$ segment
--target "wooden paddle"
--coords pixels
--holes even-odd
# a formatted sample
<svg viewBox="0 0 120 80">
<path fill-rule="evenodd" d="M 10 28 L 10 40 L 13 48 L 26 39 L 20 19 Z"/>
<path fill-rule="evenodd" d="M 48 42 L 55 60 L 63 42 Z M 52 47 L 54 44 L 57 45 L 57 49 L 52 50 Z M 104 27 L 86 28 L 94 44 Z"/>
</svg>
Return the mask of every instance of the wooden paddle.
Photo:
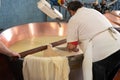
<svg viewBox="0 0 120 80">
<path fill-rule="evenodd" d="M 33 54 L 37 52 L 42 51 L 46 49 L 47 49 L 47 45 L 43 45 L 45 46 L 42 46 L 35 48 L 25 51 L 18 53 L 22 56 L 20 57 L 23 58 L 28 55 L 31 54 Z M 52 43 L 50 43 L 52 46 L 53 47 L 66 43 L 66 39 L 63 39 Z M 16 57 L 12 57 L 12 59 L 18 59 Z"/>
</svg>

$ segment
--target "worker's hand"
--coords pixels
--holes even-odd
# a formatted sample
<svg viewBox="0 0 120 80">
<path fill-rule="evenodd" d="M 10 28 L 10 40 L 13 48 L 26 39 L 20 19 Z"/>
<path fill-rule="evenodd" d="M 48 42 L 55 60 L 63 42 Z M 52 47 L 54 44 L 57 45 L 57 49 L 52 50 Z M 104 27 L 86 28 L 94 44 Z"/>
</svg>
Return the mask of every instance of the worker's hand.
<svg viewBox="0 0 120 80">
<path fill-rule="evenodd" d="M 19 57 L 20 58 L 21 57 L 19 53 L 17 53 L 13 52 L 13 56 Z"/>
<path fill-rule="evenodd" d="M 21 57 L 19 53 L 14 52 L 10 52 L 8 56 L 10 56 L 10 60 L 13 61 L 17 60 Z"/>
<path fill-rule="evenodd" d="M 9 54 L 8 52 L 8 56 L 12 57 L 16 57 L 20 58 L 21 57 L 20 54 L 12 51 L 11 50 Z"/>
<path fill-rule="evenodd" d="M 71 52 L 73 51 L 74 52 L 78 52 L 79 50 L 78 48 L 77 50 L 77 45 L 76 45 L 69 43 L 67 45 L 67 50 Z"/>
</svg>

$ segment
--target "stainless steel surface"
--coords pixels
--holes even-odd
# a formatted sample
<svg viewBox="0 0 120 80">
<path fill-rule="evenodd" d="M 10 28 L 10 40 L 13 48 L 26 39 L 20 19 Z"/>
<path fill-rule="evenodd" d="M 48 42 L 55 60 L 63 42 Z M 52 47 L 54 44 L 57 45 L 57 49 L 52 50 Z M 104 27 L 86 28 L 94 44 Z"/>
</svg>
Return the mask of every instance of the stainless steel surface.
<svg viewBox="0 0 120 80">
<path fill-rule="evenodd" d="M 32 23 L 21 25 L 15 26 L 10 28 L 6 30 L 1 33 L 0 40 L 4 42 L 7 47 L 8 45 L 8 47 L 15 43 L 17 41 L 22 40 L 26 38 L 36 37 L 47 36 L 65 36 L 66 34 L 66 30 L 67 26 L 66 28 L 66 23 L 60 23 L 61 25 L 61 27 L 58 26 L 60 25 L 56 22 L 44 22 L 40 23 Z"/>
<path fill-rule="evenodd" d="M 65 47 L 57 47 L 56 45 L 55 49 L 56 48 L 63 51 L 67 51 L 67 48 Z"/>
</svg>

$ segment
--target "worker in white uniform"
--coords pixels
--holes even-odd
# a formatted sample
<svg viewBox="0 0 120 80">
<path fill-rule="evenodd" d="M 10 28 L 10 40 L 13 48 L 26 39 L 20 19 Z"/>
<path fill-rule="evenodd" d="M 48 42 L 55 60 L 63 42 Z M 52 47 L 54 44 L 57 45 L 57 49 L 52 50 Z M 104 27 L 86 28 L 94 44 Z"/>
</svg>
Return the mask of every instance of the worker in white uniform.
<svg viewBox="0 0 120 80">
<path fill-rule="evenodd" d="M 120 34 L 112 27 L 111 23 L 107 20 L 105 16 L 96 10 L 89 8 L 84 7 L 84 6 L 81 2 L 77 1 L 72 1 L 67 4 L 67 8 L 71 16 L 72 16 L 69 21 L 67 27 L 68 28 L 67 33 L 67 49 L 70 51 L 76 51 L 78 44 L 83 52 L 84 57 L 83 64 L 83 79 L 86 80 L 112 80 L 114 76 L 113 71 L 117 70 L 117 68 L 120 62 Z"/>
</svg>

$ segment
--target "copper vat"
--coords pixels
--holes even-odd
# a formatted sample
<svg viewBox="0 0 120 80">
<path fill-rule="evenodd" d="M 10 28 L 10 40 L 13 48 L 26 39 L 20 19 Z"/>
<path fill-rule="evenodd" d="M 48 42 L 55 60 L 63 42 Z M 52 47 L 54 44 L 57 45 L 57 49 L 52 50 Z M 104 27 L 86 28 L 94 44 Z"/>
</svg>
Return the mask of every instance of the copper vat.
<svg viewBox="0 0 120 80">
<path fill-rule="evenodd" d="M 16 26 L 15 26 L 3 31 L 1 34 L 0 39 L 7 47 L 10 47 L 11 45 L 16 43 L 17 41 L 22 40 L 28 38 L 36 37 L 47 36 L 66 36 L 66 30 L 67 28 L 66 23 L 62 22 L 59 24 L 56 22 L 43 22 L 39 23 L 39 22 L 37 23 L 32 23 Z M 83 58 L 83 55 L 78 55 L 76 56 L 72 56 L 68 57 L 71 70 L 70 72 L 69 79 L 70 80 L 80 80 L 82 79 L 81 75 L 82 77 L 81 72 L 81 66 Z M 25 59 L 18 59 L 17 61 L 11 62 L 12 70 L 16 80 L 23 80 L 22 71 L 22 64 L 24 60 Z"/>
<path fill-rule="evenodd" d="M 107 19 L 115 26 L 113 27 L 120 28 L 120 11 L 118 10 L 114 10 L 116 11 L 107 12 L 104 14 Z"/>
</svg>

